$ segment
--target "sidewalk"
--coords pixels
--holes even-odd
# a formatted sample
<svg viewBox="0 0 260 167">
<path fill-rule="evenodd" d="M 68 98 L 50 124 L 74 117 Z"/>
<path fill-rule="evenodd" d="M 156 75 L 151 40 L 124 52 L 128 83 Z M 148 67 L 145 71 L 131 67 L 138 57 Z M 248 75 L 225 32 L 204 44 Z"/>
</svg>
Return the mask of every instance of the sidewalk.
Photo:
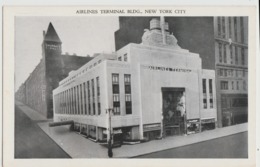
<svg viewBox="0 0 260 167">
<path fill-rule="evenodd" d="M 24 104 L 23 103 L 16 100 L 15 101 L 15 105 L 19 107 L 31 120 L 36 121 L 47 121 L 47 118 L 46 118 L 42 115 L 28 106 Z"/>
<path fill-rule="evenodd" d="M 155 140 L 144 143 L 133 145 L 122 145 L 121 147 L 113 149 L 114 158 L 120 158 L 133 157 L 150 153 L 178 147 L 196 143 L 218 138 L 247 131 L 248 124 L 247 123 L 241 124 L 213 130 L 203 132 L 186 136 L 176 136 L 168 137 L 164 139 L 160 140 Z M 76 133 L 77 132 L 70 131 L 68 126 L 52 127 L 48 127 L 48 122 L 41 122 L 37 125 L 51 138 L 66 152 L 73 158 L 108 158 L 107 153 L 107 148 L 84 137 Z M 23 110 L 25 107 L 20 108 Z M 34 117 L 35 119 L 35 115 L 33 113 Z"/>
</svg>

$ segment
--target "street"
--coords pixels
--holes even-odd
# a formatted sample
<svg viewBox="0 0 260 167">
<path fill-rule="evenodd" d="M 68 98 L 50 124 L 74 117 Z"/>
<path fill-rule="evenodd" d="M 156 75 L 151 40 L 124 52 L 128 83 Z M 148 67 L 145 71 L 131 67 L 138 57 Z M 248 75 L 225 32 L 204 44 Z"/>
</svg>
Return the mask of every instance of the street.
<svg viewBox="0 0 260 167">
<path fill-rule="evenodd" d="M 166 150 L 139 156 L 134 158 L 247 158 L 248 156 L 248 132 L 243 132 L 236 134 L 232 135 L 211 140 L 198 143 L 185 146 Z"/>
<path fill-rule="evenodd" d="M 38 127 L 37 122 L 38 121 L 33 121 L 24 114 L 19 108 L 20 107 L 15 106 L 15 158 L 70 158 L 70 156 L 65 152 L 47 135 L 43 132 L 41 128 Z"/>
</svg>

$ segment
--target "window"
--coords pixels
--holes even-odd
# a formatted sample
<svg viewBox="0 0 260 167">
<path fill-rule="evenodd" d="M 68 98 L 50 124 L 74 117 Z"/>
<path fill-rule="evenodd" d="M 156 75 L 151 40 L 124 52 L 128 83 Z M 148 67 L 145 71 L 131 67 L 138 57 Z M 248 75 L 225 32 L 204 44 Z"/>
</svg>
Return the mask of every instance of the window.
<svg viewBox="0 0 260 167">
<path fill-rule="evenodd" d="M 225 17 L 222 17 L 222 37 L 225 38 L 225 33 L 226 35 L 225 28 Z"/>
<path fill-rule="evenodd" d="M 222 63 L 222 45 L 223 44 L 219 43 L 219 62 Z"/>
<path fill-rule="evenodd" d="M 95 108 L 95 90 L 94 79 L 91 80 L 92 91 L 92 95 L 93 109 L 93 115 L 97 114 L 96 113 Z"/>
<path fill-rule="evenodd" d="M 233 48 L 231 44 L 229 48 L 230 52 L 230 64 L 233 64 Z"/>
<path fill-rule="evenodd" d="M 224 69 L 224 76 L 227 77 L 227 69 Z"/>
<path fill-rule="evenodd" d="M 247 84 L 245 80 L 243 82 L 243 89 L 246 90 L 247 90 Z"/>
<path fill-rule="evenodd" d="M 88 115 L 91 115 L 91 108 L 90 95 L 90 83 L 88 80 L 87 82 L 88 96 Z"/>
<path fill-rule="evenodd" d="M 127 54 L 124 54 L 124 61 L 127 62 L 128 60 Z"/>
<path fill-rule="evenodd" d="M 221 81 L 220 84 L 221 90 L 228 90 L 228 81 Z"/>
<path fill-rule="evenodd" d="M 229 38 L 232 39 L 232 30 L 231 25 L 232 27 L 231 17 L 228 18 L 229 24 Z"/>
<path fill-rule="evenodd" d="M 244 65 L 245 65 L 245 53 L 243 52 L 245 52 L 243 47 L 242 49 L 241 47 L 241 64 Z"/>
<path fill-rule="evenodd" d="M 98 115 L 102 114 L 101 113 L 101 109 L 100 98 L 100 86 L 99 77 L 96 77 L 96 81 L 97 91 L 97 97 L 98 111 Z"/>
<path fill-rule="evenodd" d="M 86 88 L 86 84 L 84 81 L 83 86 L 84 92 L 83 90 L 84 94 L 84 115 L 88 114 L 87 113 L 87 100 L 86 96 L 87 92 L 86 93 L 87 86 Z"/>
<path fill-rule="evenodd" d="M 234 30 L 235 40 L 237 43 L 238 38 L 237 40 L 237 18 L 234 18 Z"/>
<path fill-rule="evenodd" d="M 235 64 L 238 65 L 238 49 L 235 45 Z"/>
<path fill-rule="evenodd" d="M 122 57 L 120 57 L 122 56 L 118 57 L 118 61 L 122 61 Z"/>
<path fill-rule="evenodd" d="M 237 81 L 237 90 L 239 90 L 239 81 Z"/>
<path fill-rule="evenodd" d="M 131 92 L 131 75 L 127 74 L 124 75 L 125 89 L 125 99 L 126 105 L 125 103 L 126 107 L 126 114 L 132 114 L 132 107 Z"/>
<path fill-rule="evenodd" d="M 218 30 L 218 36 L 221 36 L 221 17 L 219 17 L 217 18 Z"/>
<path fill-rule="evenodd" d="M 80 114 L 80 93 L 79 84 L 77 87 L 77 106 L 78 110 L 77 114 Z"/>
<path fill-rule="evenodd" d="M 119 74 L 112 74 L 112 88 L 113 98 L 113 102 L 114 114 L 116 115 L 120 115 L 120 99 L 119 92 L 120 94 L 119 85 Z"/>
<path fill-rule="evenodd" d="M 234 90 L 234 81 L 232 81 L 232 85 L 230 86 L 232 86 L 232 90 Z"/>
<path fill-rule="evenodd" d="M 212 80 L 213 79 L 209 79 L 209 89 L 210 103 L 210 108 L 213 108 L 213 88 L 212 83 L 213 85 Z"/>
<path fill-rule="evenodd" d="M 207 108 L 207 95 L 206 91 L 207 93 L 206 88 L 206 79 L 203 79 L 203 84 L 202 82 L 203 86 L 202 84 L 203 88 L 203 107 L 204 109 Z"/>
<path fill-rule="evenodd" d="M 223 45 L 224 51 L 224 63 L 227 63 L 226 48 L 226 45 Z"/>
<path fill-rule="evenodd" d="M 240 25 L 241 39 L 241 43 L 245 42 L 244 41 L 244 26 L 243 17 L 240 17 Z"/>
<path fill-rule="evenodd" d="M 83 109 L 84 105 L 83 107 L 83 100 L 84 102 L 83 98 L 82 89 L 82 84 L 80 84 L 80 101 L 81 113 L 79 114 L 85 114 L 83 113 Z"/>
</svg>

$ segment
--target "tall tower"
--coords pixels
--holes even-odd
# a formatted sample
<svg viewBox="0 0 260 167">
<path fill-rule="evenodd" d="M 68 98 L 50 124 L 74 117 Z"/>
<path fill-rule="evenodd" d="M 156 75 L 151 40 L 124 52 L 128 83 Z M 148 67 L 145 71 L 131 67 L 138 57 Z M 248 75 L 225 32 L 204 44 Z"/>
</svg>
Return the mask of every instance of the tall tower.
<svg viewBox="0 0 260 167">
<path fill-rule="evenodd" d="M 44 31 L 43 34 L 43 40 L 42 47 L 43 59 L 45 63 L 45 76 L 46 94 L 47 114 L 47 118 L 51 118 L 53 114 L 52 90 L 56 88 L 58 86 L 59 82 L 63 77 L 64 79 L 64 63 L 62 57 L 62 50 L 61 45 L 62 43 L 57 33 L 52 24 L 50 22 L 46 34 Z"/>
</svg>

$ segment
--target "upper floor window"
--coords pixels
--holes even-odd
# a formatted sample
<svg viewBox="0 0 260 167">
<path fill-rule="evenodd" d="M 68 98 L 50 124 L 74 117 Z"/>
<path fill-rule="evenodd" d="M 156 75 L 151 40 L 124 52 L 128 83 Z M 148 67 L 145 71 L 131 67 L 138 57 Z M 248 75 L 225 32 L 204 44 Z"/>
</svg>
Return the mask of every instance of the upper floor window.
<svg viewBox="0 0 260 167">
<path fill-rule="evenodd" d="M 220 84 L 221 90 L 228 90 L 228 81 L 221 81 Z"/>
<path fill-rule="evenodd" d="M 128 60 L 127 54 L 124 54 L 124 61 L 127 62 Z"/>
<path fill-rule="evenodd" d="M 112 86 L 113 100 L 113 104 L 114 114 L 116 115 L 120 115 L 120 96 L 119 81 L 119 74 L 112 74 Z"/>
</svg>

